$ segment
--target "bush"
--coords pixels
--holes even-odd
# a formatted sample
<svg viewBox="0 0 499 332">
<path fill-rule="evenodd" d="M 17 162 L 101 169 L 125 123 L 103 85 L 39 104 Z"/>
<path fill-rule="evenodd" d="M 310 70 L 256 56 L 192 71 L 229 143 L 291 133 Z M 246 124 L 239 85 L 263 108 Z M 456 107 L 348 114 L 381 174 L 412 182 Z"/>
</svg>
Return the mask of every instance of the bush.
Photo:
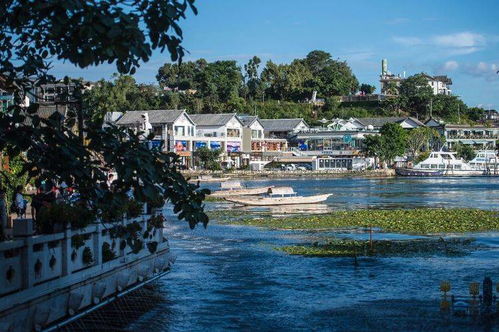
<svg viewBox="0 0 499 332">
<path fill-rule="evenodd" d="M 143 204 L 135 200 L 130 200 L 127 205 L 127 213 L 128 217 L 133 218 L 135 218 L 141 215 L 143 211 Z"/>
<path fill-rule="evenodd" d="M 50 205 L 42 207 L 38 213 L 37 220 L 38 225 L 42 233 L 52 233 L 59 228 L 64 229 L 68 224 L 74 229 L 80 229 L 85 227 L 95 221 L 95 213 L 82 205 L 72 205 L 65 203 L 55 203 Z"/>
<path fill-rule="evenodd" d="M 88 265 L 94 262 L 94 260 L 92 252 L 90 248 L 89 247 L 85 247 L 82 254 L 82 262 L 86 265 Z"/>
<path fill-rule="evenodd" d="M 111 245 L 109 244 L 110 243 L 104 242 L 102 246 L 102 254 L 103 262 L 106 262 L 112 260 L 116 258 L 116 256 L 115 252 L 111 249 Z"/>
</svg>

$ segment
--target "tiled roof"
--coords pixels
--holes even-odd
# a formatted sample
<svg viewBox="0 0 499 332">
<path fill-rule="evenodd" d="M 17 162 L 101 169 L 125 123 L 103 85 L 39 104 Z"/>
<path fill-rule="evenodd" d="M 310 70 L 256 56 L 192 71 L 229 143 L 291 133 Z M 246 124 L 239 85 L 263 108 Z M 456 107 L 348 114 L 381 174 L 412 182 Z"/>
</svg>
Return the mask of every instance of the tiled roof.
<svg viewBox="0 0 499 332">
<path fill-rule="evenodd" d="M 272 131 L 289 131 L 294 130 L 296 126 L 300 124 L 300 122 L 305 121 L 301 118 L 296 118 L 294 119 L 261 119 L 260 121 L 262 124 L 265 130 Z"/>
<path fill-rule="evenodd" d="M 172 123 L 186 111 L 184 110 L 144 110 L 142 111 L 129 111 L 124 114 L 117 122 L 118 125 L 128 125 L 135 124 L 142 121 L 141 115 L 148 112 L 149 120 L 150 124 L 157 124 Z"/>
<path fill-rule="evenodd" d="M 367 126 L 371 125 L 376 128 L 382 127 L 384 124 L 389 123 L 401 123 L 406 120 L 409 119 L 416 123 L 419 126 L 424 126 L 424 124 L 417 119 L 412 117 L 380 117 L 378 118 L 357 118 L 357 120 L 365 126 Z"/>
<path fill-rule="evenodd" d="M 52 104 L 46 105 L 40 104 L 40 105 L 37 111 L 37 114 L 40 118 L 47 119 L 55 113 L 58 112 L 63 118 L 66 114 L 66 107 Z"/>
<path fill-rule="evenodd" d="M 59 113 L 60 117 L 60 119 L 64 119 L 66 115 L 67 110 L 66 106 L 62 105 L 50 104 L 40 104 L 36 113 L 41 119 L 49 119 L 53 114 L 58 113 Z M 32 123 L 30 118 L 25 118 L 25 119 L 24 123 L 27 125 L 31 125 Z"/>
<path fill-rule="evenodd" d="M 238 119 L 242 122 L 242 124 L 246 127 L 250 126 L 254 121 L 258 120 L 258 117 L 256 116 L 242 115 L 238 115 Z"/>
<path fill-rule="evenodd" d="M 236 114 L 234 113 L 224 113 L 220 114 L 194 114 L 190 115 L 191 119 L 195 122 L 197 126 L 223 126 L 227 124 L 232 118 L 236 116 Z"/>
</svg>

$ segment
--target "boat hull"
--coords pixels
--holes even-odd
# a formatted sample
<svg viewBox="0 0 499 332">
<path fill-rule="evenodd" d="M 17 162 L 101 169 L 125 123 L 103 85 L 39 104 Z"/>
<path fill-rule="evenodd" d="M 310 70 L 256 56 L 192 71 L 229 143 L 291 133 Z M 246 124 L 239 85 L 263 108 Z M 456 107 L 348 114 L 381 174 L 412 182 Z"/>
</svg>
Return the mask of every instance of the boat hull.
<svg viewBox="0 0 499 332">
<path fill-rule="evenodd" d="M 250 206 L 272 206 L 281 205 L 314 204 L 318 203 L 323 202 L 329 198 L 333 194 L 323 194 L 317 195 L 304 197 L 300 196 L 292 197 L 274 197 L 250 198 L 240 197 L 226 198 L 227 201 L 239 204 Z"/>
<path fill-rule="evenodd" d="M 436 177 L 443 176 L 444 174 L 444 170 L 423 170 L 404 168 L 396 168 L 395 170 L 397 175 L 400 176 L 424 177 Z"/>
</svg>

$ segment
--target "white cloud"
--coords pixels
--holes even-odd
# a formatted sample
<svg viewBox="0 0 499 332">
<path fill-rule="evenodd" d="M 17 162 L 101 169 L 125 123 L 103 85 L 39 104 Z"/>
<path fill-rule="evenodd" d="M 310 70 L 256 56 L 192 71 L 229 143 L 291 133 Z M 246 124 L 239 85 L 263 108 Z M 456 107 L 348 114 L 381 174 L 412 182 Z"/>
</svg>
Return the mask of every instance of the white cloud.
<svg viewBox="0 0 499 332">
<path fill-rule="evenodd" d="M 394 41 L 402 45 L 409 46 L 424 45 L 439 48 L 449 55 L 460 55 L 473 53 L 483 49 L 486 45 L 488 40 L 484 35 L 471 32 L 460 32 L 458 33 L 431 36 L 427 38 L 409 37 L 398 36 L 393 38 Z"/>
<path fill-rule="evenodd" d="M 499 81 L 499 73 L 498 75 L 499 68 L 499 64 L 493 63 L 480 62 L 472 65 L 471 64 L 464 66 L 463 71 L 468 74 L 475 77 L 480 77 L 484 78 L 489 81 Z"/>
<path fill-rule="evenodd" d="M 459 66 L 458 62 L 453 60 L 445 62 L 443 66 L 442 65 L 442 70 L 447 71 L 452 71 L 456 70 Z"/>
<path fill-rule="evenodd" d="M 460 48 L 477 47 L 484 46 L 486 41 L 485 37 L 483 35 L 469 32 L 462 32 L 460 33 L 434 36 L 431 40 L 435 45 L 439 46 L 456 48 Z"/>
</svg>

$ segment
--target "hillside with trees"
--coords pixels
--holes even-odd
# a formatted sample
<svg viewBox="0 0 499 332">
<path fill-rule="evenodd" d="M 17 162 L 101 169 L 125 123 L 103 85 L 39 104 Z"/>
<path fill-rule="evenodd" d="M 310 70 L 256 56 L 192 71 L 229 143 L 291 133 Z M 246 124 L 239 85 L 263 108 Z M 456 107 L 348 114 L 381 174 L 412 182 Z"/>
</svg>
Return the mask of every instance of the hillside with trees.
<svg viewBox="0 0 499 332">
<path fill-rule="evenodd" d="M 480 119 L 485 110 L 478 108 L 470 108 L 456 96 L 434 95 L 423 73 L 410 76 L 398 87 L 394 85 L 388 89 L 394 96 L 383 101 L 353 102 L 341 102 L 341 96 L 353 95 L 357 93 L 368 95 L 375 92 L 376 87 L 365 83 L 361 85 L 347 63 L 333 58 L 331 54 L 315 49 L 302 59 L 294 59 L 289 63 L 279 64 L 270 60 L 263 64 L 260 58 L 255 56 L 241 67 L 235 60 L 224 60 L 209 62 L 204 59 L 180 63 L 166 63 L 159 68 L 156 77 L 158 85 L 137 84 L 132 76 L 115 76 L 112 81 L 101 80 L 95 87 L 86 93 L 86 103 L 91 108 L 111 111 L 168 108 L 184 108 L 193 113 L 214 113 L 233 112 L 258 115 L 262 118 L 304 117 L 307 122 L 314 124 L 323 119 L 359 117 L 396 116 L 413 116 L 423 120 L 431 116 L 455 123 L 472 122 Z M 318 102 L 310 102 L 315 90 Z M 103 119 L 103 114 L 96 114 L 95 119 Z"/>
</svg>

